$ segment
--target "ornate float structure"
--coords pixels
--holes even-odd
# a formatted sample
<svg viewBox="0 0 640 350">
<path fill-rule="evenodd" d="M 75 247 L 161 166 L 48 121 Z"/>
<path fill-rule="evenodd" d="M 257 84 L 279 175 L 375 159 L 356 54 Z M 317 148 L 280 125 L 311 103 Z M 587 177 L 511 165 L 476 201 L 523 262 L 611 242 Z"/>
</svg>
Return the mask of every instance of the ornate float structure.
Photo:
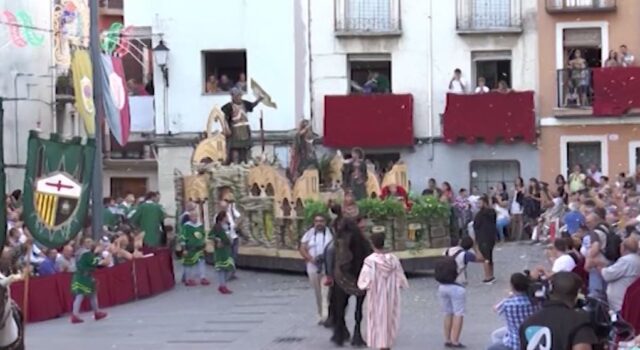
<svg viewBox="0 0 640 350">
<path fill-rule="evenodd" d="M 242 232 L 242 236 L 237 265 L 245 267 L 305 272 L 305 265 L 298 252 L 299 240 L 310 225 L 305 222 L 305 205 L 315 202 L 341 201 L 343 195 L 342 184 L 342 169 L 344 160 L 339 152 L 331 160 L 323 186 L 320 182 L 320 175 L 318 169 L 307 169 L 293 182 L 286 176 L 286 170 L 276 163 L 269 163 L 264 158 L 256 163 L 223 165 L 227 160 L 226 140 L 223 133 L 211 131 L 216 123 L 224 130 L 224 114 L 216 106 L 209 115 L 206 137 L 196 145 L 192 158 L 192 174 L 183 174 L 177 171 L 174 175 L 176 208 L 180 214 L 187 202 L 192 201 L 199 204 L 207 230 L 211 227 L 217 204 L 222 199 L 233 200 L 242 217 L 237 224 Z M 385 231 L 392 236 L 389 247 L 400 257 L 406 270 L 414 272 L 430 268 L 435 257 L 442 255 L 442 247 L 448 246 L 450 240 L 447 220 L 417 220 L 404 216 L 370 219 L 368 225 L 369 230 Z M 380 181 L 371 167 L 368 171 L 367 192 L 372 198 L 378 198 L 385 187 L 393 184 L 409 189 L 406 164 L 398 163 Z"/>
</svg>

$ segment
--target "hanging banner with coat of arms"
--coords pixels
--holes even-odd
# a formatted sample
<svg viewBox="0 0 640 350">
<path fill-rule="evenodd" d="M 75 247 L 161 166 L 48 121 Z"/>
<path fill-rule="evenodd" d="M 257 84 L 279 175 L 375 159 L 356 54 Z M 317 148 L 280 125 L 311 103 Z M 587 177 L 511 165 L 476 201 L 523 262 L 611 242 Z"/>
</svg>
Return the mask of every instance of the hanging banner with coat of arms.
<svg viewBox="0 0 640 350">
<path fill-rule="evenodd" d="M 75 104 L 76 109 L 80 115 L 82 117 L 87 135 L 92 136 L 95 134 L 95 115 L 96 111 L 93 96 L 93 80 L 92 65 L 89 53 L 85 50 L 78 49 L 74 52 L 71 65 L 72 69 L 73 81 L 76 101 Z"/>
<path fill-rule="evenodd" d="M 39 138 L 37 132 L 31 130 L 28 141 L 28 154 L 23 195 L 23 212 L 26 225 L 36 241 L 49 248 L 58 248 L 74 238 L 83 227 L 87 218 L 95 149 L 95 140 L 90 138 L 85 146 L 78 137 L 68 141 L 62 141 L 58 135 L 52 134 L 49 140 Z"/>
</svg>

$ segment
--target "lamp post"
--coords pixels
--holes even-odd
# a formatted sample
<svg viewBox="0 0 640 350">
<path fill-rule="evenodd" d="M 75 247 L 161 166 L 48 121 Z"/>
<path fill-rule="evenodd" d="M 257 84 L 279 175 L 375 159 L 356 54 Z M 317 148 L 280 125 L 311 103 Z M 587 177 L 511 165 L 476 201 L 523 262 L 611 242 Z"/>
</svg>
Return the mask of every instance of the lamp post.
<svg viewBox="0 0 640 350">
<path fill-rule="evenodd" d="M 163 114 L 164 134 L 171 134 L 168 117 L 168 98 L 169 76 L 168 62 L 170 49 L 167 47 L 161 38 L 157 46 L 153 48 L 154 58 L 155 62 L 161 70 L 163 77 L 164 85 L 162 98 Z"/>
<path fill-rule="evenodd" d="M 170 50 L 165 44 L 163 40 L 161 39 L 156 47 L 153 48 L 153 51 L 156 64 L 157 64 L 162 72 L 164 81 L 165 87 L 169 87 L 169 77 L 168 64 L 169 54 Z"/>
</svg>

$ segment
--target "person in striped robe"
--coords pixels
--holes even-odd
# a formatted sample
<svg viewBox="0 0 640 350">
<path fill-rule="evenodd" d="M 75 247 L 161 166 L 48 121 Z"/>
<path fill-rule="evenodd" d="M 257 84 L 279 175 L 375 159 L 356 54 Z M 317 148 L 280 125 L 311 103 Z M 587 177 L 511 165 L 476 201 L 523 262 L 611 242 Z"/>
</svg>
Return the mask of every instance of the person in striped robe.
<svg viewBox="0 0 640 350">
<path fill-rule="evenodd" d="M 385 238 L 384 233 L 373 233 L 370 238 L 375 252 L 366 258 L 358 279 L 358 288 L 367 291 L 366 301 L 367 309 L 367 343 L 370 348 L 379 349 L 391 349 L 398 334 L 401 303 L 400 298 L 400 289 L 408 288 L 408 282 L 399 259 L 395 255 L 384 252 L 384 244 Z"/>
</svg>

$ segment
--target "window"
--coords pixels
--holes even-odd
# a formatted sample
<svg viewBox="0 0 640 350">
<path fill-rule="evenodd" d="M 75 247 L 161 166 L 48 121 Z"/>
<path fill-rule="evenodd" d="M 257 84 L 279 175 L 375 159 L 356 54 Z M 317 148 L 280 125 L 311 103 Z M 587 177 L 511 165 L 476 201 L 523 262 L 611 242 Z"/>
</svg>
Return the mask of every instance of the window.
<svg viewBox="0 0 640 350">
<path fill-rule="evenodd" d="M 228 92 L 234 87 L 238 87 L 245 91 L 247 90 L 246 67 L 246 51 L 202 51 L 203 63 L 203 92 L 206 94 L 211 94 Z"/>
<path fill-rule="evenodd" d="M 362 93 L 366 94 L 373 93 L 389 93 L 392 91 L 391 86 L 391 61 L 389 55 L 356 55 L 348 57 L 349 68 L 350 89 L 351 93 Z"/>
<path fill-rule="evenodd" d="M 503 182 L 510 184 L 514 182 L 516 178 L 520 176 L 520 165 L 518 161 L 512 160 L 488 160 L 486 161 L 472 161 L 470 164 L 470 189 L 477 187 L 480 191 L 480 193 L 488 193 L 491 187 L 495 188 L 498 183 Z"/>
<path fill-rule="evenodd" d="M 564 174 L 568 176 L 574 166 L 579 165 L 585 170 L 593 164 L 597 165 L 600 170 L 602 167 L 602 148 L 600 142 L 570 142 L 566 144 L 567 150 L 567 167 L 569 170 Z"/>
<path fill-rule="evenodd" d="M 147 193 L 147 178 L 129 178 L 113 177 L 110 179 L 111 189 L 111 198 L 121 198 L 125 196 L 129 193 L 133 193 L 136 198 L 143 196 Z"/>
<path fill-rule="evenodd" d="M 640 166 L 640 141 L 633 141 L 629 143 L 629 175 L 635 175 Z"/>
<path fill-rule="evenodd" d="M 472 58 L 474 62 L 475 75 L 474 83 L 477 87 L 478 78 L 483 77 L 487 81 L 485 85 L 491 89 L 494 89 L 498 87 L 498 82 L 504 80 L 510 88 L 512 86 L 511 73 L 511 51 L 486 51 L 484 52 L 472 52 Z"/>
<path fill-rule="evenodd" d="M 568 108 L 587 107 L 591 106 L 593 94 L 593 85 L 591 73 L 591 68 L 602 67 L 602 33 L 601 28 L 568 28 L 563 30 L 563 65 L 558 72 L 558 106 Z"/>
<path fill-rule="evenodd" d="M 502 28 L 511 26 L 511 0 L 474 0 L 473 3 L 472 18 L 473 28 L 479 29 Z"/>
<path fill-rule="evenodd" d="M 335 0 L 335 18 L 336 32 L 344 34 L 385 35 L 397 35 L 400 31 L 400 0 Z"/>
</svg>

